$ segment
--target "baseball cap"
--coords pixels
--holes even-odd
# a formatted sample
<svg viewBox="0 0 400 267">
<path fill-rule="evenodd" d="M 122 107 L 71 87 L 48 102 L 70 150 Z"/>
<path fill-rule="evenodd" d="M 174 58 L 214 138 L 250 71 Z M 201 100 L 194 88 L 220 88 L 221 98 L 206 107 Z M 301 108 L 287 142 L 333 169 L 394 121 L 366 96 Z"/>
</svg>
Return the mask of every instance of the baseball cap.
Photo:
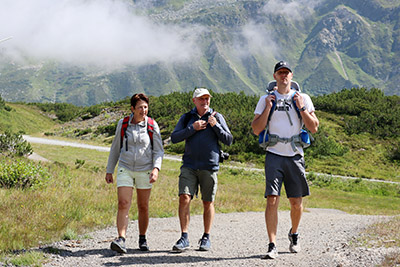
<svg viewBox="0 0 400 267">
<path fill-rule="evenodd" d="M 208 90 L 205 88 L 196 88 L 193 94 L 193 98 L 200 97 L 204 95 L 210 95 L 208 96 L 212 97 Z"/>
<path fill-rule="evenodd" d="M 284 61 L 280 61 L 275 65 L 274 69 L 274 73 L 279 70 L 283 68 L 285 68 L 289 70 L 291 73 L 292 71 L 288 63 Z"/>
</svg>

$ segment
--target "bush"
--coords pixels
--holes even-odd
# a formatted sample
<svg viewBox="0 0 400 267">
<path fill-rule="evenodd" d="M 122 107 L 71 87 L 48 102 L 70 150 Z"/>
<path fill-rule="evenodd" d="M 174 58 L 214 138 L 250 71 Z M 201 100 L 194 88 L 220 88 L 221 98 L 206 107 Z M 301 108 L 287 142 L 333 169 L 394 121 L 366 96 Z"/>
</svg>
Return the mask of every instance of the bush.
<svg viewBox="0 0 400 267">
<path fill-rule="evenodd" d="M 399 161 L 400 163 L 400 141 L 399 141 L 396 143 L 392 144 L 390 148 L 388 150 L 388 159 L 393 162 Z"/>
<path fill-rule="evenodd" d="M 6 156 L 24 156 L 32 154 L 33 150 L 31 146 L 27 141 L 23 139 L 21 134 L 11 133 L 13 132 L 7 131 L 5 133 L 0 135 L 0 153 Z"/>
<path fill-rule="evenodd" d="M 313 142 L 311 147 L 310 148 L 306 150 L 306 154 L 315 157 L 319 158 L 329 156 L 342 156 L 349 151 L 349 148 L 344 146 L 340 143 L 335 140 L 325 129 L 322 125 L 319 130 L 315 135 L 314 133 L 315 142 Z"/>
<path fill-rule="evenodd" d="M 109 125 L 96 127 L 98 128 L 95 130 L 95 134 L 106 134 L 107 136 L 111 136 L 115 134 L 116 129 L 117 125 L 118 122 L 116 122 Z"/>
<path fill-rule="evenodd" d="M 30 162 L 25 162 L 19 159 L 11 161 L 7 160 L 3 160 L 0 164 L 0 188 L 35 188 L 40 186 L 50 179 L 50 175 L 48 171 L 40 165 L 36 165 Z"/>
</svg>

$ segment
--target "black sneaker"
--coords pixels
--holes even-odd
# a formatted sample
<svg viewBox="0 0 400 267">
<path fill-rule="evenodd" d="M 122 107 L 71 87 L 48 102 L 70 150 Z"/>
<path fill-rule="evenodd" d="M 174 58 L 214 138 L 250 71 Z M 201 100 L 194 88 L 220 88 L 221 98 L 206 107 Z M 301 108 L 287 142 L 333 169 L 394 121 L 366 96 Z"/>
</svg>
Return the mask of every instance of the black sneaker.
<svg viewBox="0 0 400 267">
<path fill-rule="evenodd" d="M 288 234 L 288 238 L 290 242 L 289 249 L 291 253 L 297 253 L 301 251 L 301 248 L 298 239 L 299 239 L 299 235 L 297 233 L 293 234 L 291 232 L 292 229 L 290 229 Z"/>
<path fill-rule="evenodd" d="M 263 258 L 261 259 L 274 259 L 278 256 L 278 252 L 276 247 L 274 243 L 269 243 L 268 247 L 268 251 L 266 255 L 261 257 Z"/>
<path fill-rule="evenodd" d="M 139 249 L 142 251 L 148 251 L 149 249 L 148 245 L 147 244 L 147 240 L 145 239 L 139 239 Z"/>
<path fill-rule="evenodd" d="M 116 240 L 112 241 L 111 246 L 110 245 L 111 250 L 115 251 L 119 253 L 127 253 L 127 250 L 125 246 L 125 238 L 121 237 L 118 237 Z"/>
<path fill-rule="evenodd" d="M 172 250 L 177 252 L 181 252 L 189 248 L 190 244 L 189 246 L 189 240 L 183 237 L 181 237 L 176 243 L 173 247 Z"/>
<path fill-rule="evenodd" d="M 199 250 L 202 251 L 206 251 L 210 250 L 211 244 L 210 239 L 206 237 L 203 236 L 199 241 Z"/>
</svg>

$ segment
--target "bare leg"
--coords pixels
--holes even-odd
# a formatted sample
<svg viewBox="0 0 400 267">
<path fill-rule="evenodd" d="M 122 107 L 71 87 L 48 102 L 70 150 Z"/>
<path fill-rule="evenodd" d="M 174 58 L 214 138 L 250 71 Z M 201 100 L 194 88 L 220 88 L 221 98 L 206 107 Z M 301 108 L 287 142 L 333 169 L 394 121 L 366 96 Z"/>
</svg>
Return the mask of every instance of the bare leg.
<svg viewBox="0 0 400 267">
<path fill-rule="evenodd" d="M 149 201 L 151 190 L 152 189 L 137 189 L 137 199 L 138 213 L 138 217 L 139 235 L 145 235 L 148 227 L 149 221 Z"/>
<path fill-rule="evenodd" d="M 186 194 L 181 194 L 179 197 L 179 215 L 181 230 L 183 232 L 188 232 L 188 230 L 190 219 L 190 210 L 191 196 Z"/>
<path fill-rule="evenodd" d="M 292 233 L 297 233 L 299 225 L 303 210 L 302 199 L 301 197 L 297 198 L 289 198 L 289 200 L 291 207 L 291 211 L 290 213 L 292 225 Z"/>
<path fill-rule="evenodd" d="M 209 234 L 211 229 L 211 228 L 215 213 L 214 202 L 207 201 L 203 201 L 203 206 L 204 210 L 203 215 L 204 229 L 204 233 L 205 233 Z"/>
<path fill-rule="evenodd" d="M 274 243 L 276 242 L 276 238 L 278 221 L 278 209 L 280 197 L 273 195 L 269 195 L 271 196 L 267 196 L 267 201 L 265 213 L 265 218 L 267 230 L 269 241 L 270 243 Z"/>
<path fill-rule="evenodd" d="M 128 225 L 129 210 L 131 205 L 133 192 L 133 188 L 131 187 L 118 187 L 118 204 L 117 223 L 117 227 L 118 235 L 125 238 Z"/>
</svg>

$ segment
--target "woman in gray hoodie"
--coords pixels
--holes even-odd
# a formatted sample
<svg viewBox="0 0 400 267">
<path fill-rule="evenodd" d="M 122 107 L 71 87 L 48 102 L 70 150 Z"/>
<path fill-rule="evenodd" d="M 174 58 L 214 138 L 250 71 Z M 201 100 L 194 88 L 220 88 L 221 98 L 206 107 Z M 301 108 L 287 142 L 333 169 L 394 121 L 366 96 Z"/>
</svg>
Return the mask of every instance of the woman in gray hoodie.
<svg viewBox="0 0 400 267">
<path fill-rule="evenodd" d="M 149 100 L 147 96 L 143 94 L 134 94 L 131 99 L 131 115 L 122 119 L 118 122 L 114 139 L 112 143 L 107 166 L 107 171 L 105 179 L 107 183 L 114 183 L 113 175 L 116 164 L 119 161 L 117 172 L 118 206 L 117 221 L 118 238 L 111 243 L 111 249 L 120 253 L 126 253 L 125 241 L 128 224 L 129 214 L 133 193 L 133 188 L 136 187 L 137 198 L 139 235 L 139 249 L 143 251 L 149 250 L 146 239 L 146 233 L 149 221 L 148 207 L 152 184 L 157 181 L 164 153 L 159 127 L 155 120 L 147 116 L 149 104 Z"/>
</svg>

